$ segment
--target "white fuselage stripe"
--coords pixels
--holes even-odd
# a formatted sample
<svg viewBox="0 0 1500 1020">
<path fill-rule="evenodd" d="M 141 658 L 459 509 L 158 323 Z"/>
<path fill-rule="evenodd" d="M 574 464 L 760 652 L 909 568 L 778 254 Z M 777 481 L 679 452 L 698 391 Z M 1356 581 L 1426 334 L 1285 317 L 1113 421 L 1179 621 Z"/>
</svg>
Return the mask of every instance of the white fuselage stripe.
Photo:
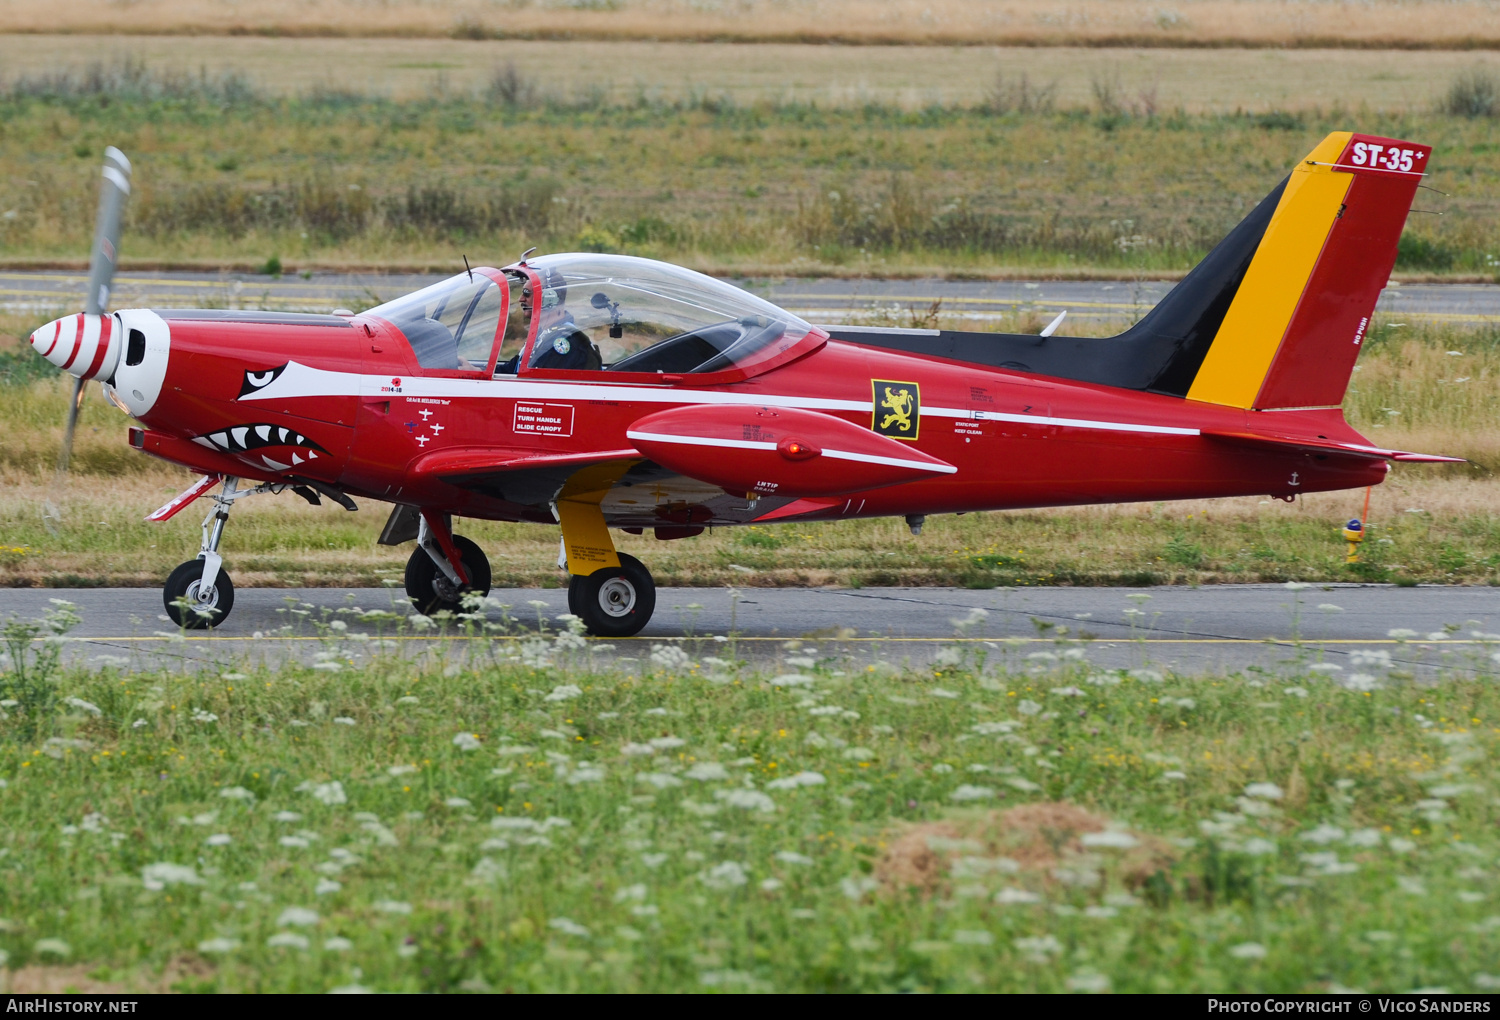
<svg viewBox="0 0 1500 1020">
<path fill-rule="evenodd" d="M 683 445 L 764 451 L 775 451 L 778 445 L 769 442 L 627 431 L 627 438 L 634 440 L 652 441 Z M 822 455 L 833 459 L 913 469 L 945 474 L 955 473 L 958 469 L 951 465 L 934 463 L 824 448 Z"/>
<path fill-rule="evenodd" d="M 391 386 L 391 377 L 326 371 L 290 362 L 282 374 L 268 385 L 238 399 L 245 401 L 316 397 L 359 396 L 388 399 L 397 396 L 434 397 L 454 399 L 607 400 L 660 404 L 705 404 L 727 406 L 766 406 L 815 410 L 873 413 L 873 402 L 723 390 L 705 390 L 611 382 L 583 383 L 472 378 L 403 377 L 400 387 Z M 920 408 L 920 414 L 928 417 L 1008 422 L 1068 428 L 1167 435 L 1200 436 L 1198 428 L 1115 422 L 929 406 Z"/>
</svg>

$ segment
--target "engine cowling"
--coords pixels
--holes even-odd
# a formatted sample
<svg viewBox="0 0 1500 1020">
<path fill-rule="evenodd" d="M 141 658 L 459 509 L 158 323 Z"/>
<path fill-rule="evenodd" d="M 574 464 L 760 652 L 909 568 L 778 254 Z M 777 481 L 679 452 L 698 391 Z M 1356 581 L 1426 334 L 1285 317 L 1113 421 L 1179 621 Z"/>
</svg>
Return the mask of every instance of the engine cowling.
<svg viewBox="0 0 1500 1020">
<path fill-rule="evenodd" d="M 691 405 L 651 414 L 636 421 L 627 432 L 628 439 L 644 455 L 672 471 L 720 486 L 732 493 L 802 497 L 842 495 L 955 473 L 956 467 L 904 444 L 830 415 L 802 409 L 730 405 Z"/>
</svg>

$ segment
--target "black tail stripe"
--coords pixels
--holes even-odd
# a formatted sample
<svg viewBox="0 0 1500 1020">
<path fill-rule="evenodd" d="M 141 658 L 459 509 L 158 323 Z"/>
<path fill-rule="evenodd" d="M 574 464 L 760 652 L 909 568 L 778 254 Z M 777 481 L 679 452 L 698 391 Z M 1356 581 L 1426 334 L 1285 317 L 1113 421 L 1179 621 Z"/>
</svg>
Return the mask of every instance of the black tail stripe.
<svg viewBox="0 0 1500 1020">
<path fill-rule="evenodd" d="M 1065 379 L 1184 397 L 1190 388 L 1246 274 L 1287 184 L 1285 179 L 1139 322 L 1116 337 L 1089 338 L 954 331 L 871 332 L 854 327 L 835 327 L 828 330 L 833 339 L 874 347 Z"/>
</svg>

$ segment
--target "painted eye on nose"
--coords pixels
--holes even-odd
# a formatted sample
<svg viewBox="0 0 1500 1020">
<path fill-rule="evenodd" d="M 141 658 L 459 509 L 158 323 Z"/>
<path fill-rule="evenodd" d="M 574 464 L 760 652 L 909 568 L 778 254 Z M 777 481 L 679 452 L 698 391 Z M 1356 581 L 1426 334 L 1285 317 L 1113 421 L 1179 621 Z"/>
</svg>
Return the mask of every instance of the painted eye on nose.
<svg viewBox="0 0 1500 1020">
<path fill-rule="evenodd" d="M 269 385 L 282 374 L 286 367 L 285 364 L 274 368 L 258 372 L 248 371 L 244 373 L 243 381 L 239 397 L 243 397 L 248 394 L 264 388 Z"/>
</svg>

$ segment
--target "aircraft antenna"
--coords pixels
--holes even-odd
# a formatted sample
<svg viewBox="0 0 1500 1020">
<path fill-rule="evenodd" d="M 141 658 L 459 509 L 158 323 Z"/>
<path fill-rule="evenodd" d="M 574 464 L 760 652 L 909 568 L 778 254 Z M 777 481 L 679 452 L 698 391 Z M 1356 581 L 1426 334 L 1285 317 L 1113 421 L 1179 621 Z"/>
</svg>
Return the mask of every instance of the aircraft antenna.
<svg viewBox="0 0 1500 1020">
<path fill-rule="evenodd" d="M 473 281 L 472 269 L 468 262 L 466 254 L 462 255 L 469 281 L 472 283 Z"/>
</svg>

